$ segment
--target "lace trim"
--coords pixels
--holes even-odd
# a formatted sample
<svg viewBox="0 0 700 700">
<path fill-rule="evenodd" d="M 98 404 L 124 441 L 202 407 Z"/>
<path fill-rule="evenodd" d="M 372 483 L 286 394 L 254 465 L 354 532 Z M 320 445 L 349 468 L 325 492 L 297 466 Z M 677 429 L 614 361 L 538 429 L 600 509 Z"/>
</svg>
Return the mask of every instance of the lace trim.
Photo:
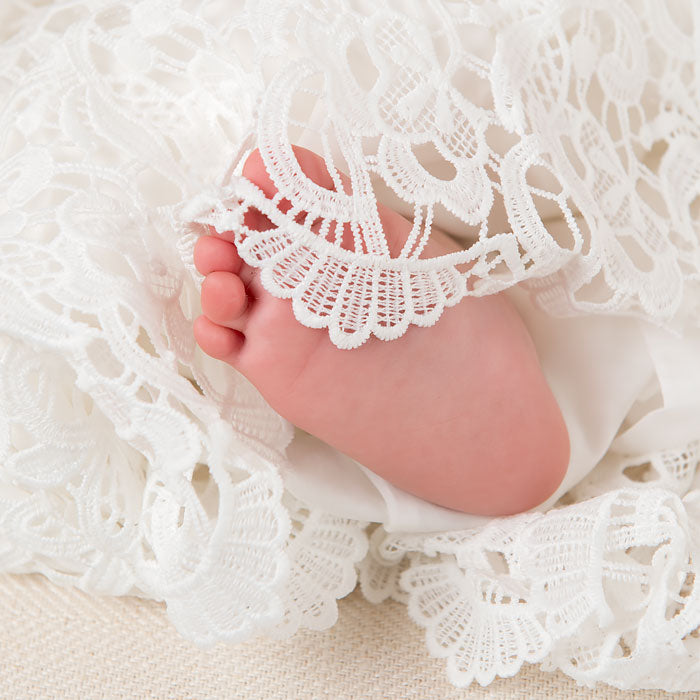
<svg viewBox="0 0 700 700">
<path fill-rule="evenodd" d="M 488 684 L 497 676 L 513 676 L 525 662 L 544 662 L 544 668 L 561 670 L 582 683 L 604 682 L 622 688 L 656 688 L 679 691 L 697 689 L 700 678 L 691 660 L 697 652 L 697 635 L 700 628 L 700 597 L 697 591 L 697 564 L 693 554 L 697 545 L 698 490 L 689 493 L 683 501 L 667 490 L 652 487 L 614 490 L 596 498 L 542 514 L 526 515 L 497 520 L 482 529 L 425 536 L 386 535 L 375 538 L 373 561 L 364 570 L 376 570 L 385 551 L 384 576 L 372 576 L 380 584 L 367 597 L 376 599 L 385 581 L 396 581 L 398 567 L 408 565 L 399 582 L 407 594 L 408 614 L 425 630 L 427 647 L 433 655 L 447 659 L 447 673 L 454 685 Z"/>
<path fill-rule="evenodd" d="M 198 223 L 211 225 L 220 232 L 235 231 L 238 250 L 245 263 L 262 268 L 261 281 L 268 292 L 280 298 L 291 298 L 295 317 L 303 324 L 312 328 L 328 328 L 331 339 L 337 346 L 349 349 L 359 346 L 372 334 L 383 340 L 391 340 L 401 336 L 410 324 L 429 326 L 436 322 L 444 309 L 457 303 L 466 293 L 466 279 L 456 268 L 467 259 L 467 254 L 455 253 L 450 257 L 451 267 L 436 267 L 431 261 L 396 259 L 379 266 L 372 255 L 357 256 L 353 251 L 338 250 L 332 245 L 293 221 L 296 207 L 282 215 L 277 207 L 282 195 L 269 200 L 249 182 L 240 179 L 235 188 L 237 195 L 246 198 L 246 205 L 236 205 L 229 201 L 230 209 L 217 202 L 209 202 L 214 210 L 195 219 Z M 243 224 L 245 213 L 252 205 L 280 228 L 274 231 L 256 231 Z M 311 208 L 309 215 L 315 217 L 316 212 Z"/>
<path fill-rule="evenodd" d="M 585 7 L 566 3 L 553 8 L 525 2 L 507 12 L 496 3 L 457 6 L 432 0 L 399 12 L 384 6 L 350 9 L 343 1 L 320 4 L 300 0 L 285 5 L 284 20 L 257 48 L 259 60 L 273 60 L 299 46 L 303 56 L 283 62 L 266 87 L 258 110 L 256 141 L 278 194 L 272 201 L 239 180 L 233 183 L 236 215 L 213 223 L 219 231 L 234 226 L 248 263 L 262 268 L 265 288 L 276 296 L 293 299 L 297 320 L 311 327 L 328 327 L 335 345 L 354 348 L 373 335 L 386 340 L 400 336 L 410 324 L 429 325 L 466 294 L 489 294 L 527 280 L 540 305 L 552 313 L 624 313 L 661 322 L 696 323 L 697 302 L 685 309 L 682 302 L 700 279 L 699 211 L 695 205 L 700 161 L 696 115 L 697 98 L 672 79 L 681 70 L 693 71 L 693 52 L 687 35 L 666 3 L 621 2 Z M 392 259 L 377 211 L 378 192 L 411 215 L 414 226 L 402 254 Z M 317 145 L 336 184 L 334 193 L 314 184 L 300 169 L 290 145 L 298 135 Z M 435 223 L 466 242 L 465 253 L 420 259 Z M 276 227 L 263 233 L 242 227 L 242 213 L 251 208 L 262 210 Z M 345 227 L 354 233 L 350 250 L 330 234 Z M 661 42 L 673 38 L 684 48 L 677 55 Z M 265 2 L 249 16 L 265 18 L 271 7 Z M 350 187 L 340 184 L 338 170 L 349 173 Z M 276 206 L 283 200 L 295 203 L 285 214 Z"/>
</svg>

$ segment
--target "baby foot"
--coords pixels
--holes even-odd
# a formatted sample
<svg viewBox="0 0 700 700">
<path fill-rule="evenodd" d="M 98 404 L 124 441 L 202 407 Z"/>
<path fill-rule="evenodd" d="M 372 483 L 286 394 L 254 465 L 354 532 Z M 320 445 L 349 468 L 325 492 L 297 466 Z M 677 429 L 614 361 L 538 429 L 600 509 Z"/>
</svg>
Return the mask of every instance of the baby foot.
<svg viewBox="0 0 700 700">
<path fill-rule="evenodd" d="M 541 371 L 535 350 L 524 324 L 506 296 L 468 297 L 445 311 L 434 327 L 411 327 L 398 339 L 387 343 L 372 337 L 356 350 L 339 350 L 330 340 L 326 330 L 306 328 L 294 318 L 291 302 L 273 297 L 262 287 L 258 271 L 245 264 L 238 255 L 232 236 L 204 236 L 196 243 L 195 264 L 204 277 L 201 298 L 203 314 L 194 324 L 195 339 L 206 353 L 233 366 L 250 380 L 280 415 L 360 462 L 395 485 L 436 504 L 478 515 L 506 515 L 533 508 L 553 493 L 565 474 L 569 457 L 568 434 L 558 406 Z M 411 223 L 391 209 L 380 208 L 380 215 L 392 254 L 397 254 L 411 230 Z M 294 149 L 301 169 L 318 185 L 331 189 L 334 185 L 322 159 L 306 149 Z M 246 161 L 243 173 L 271 198 L 276 191 L 257 150 Z M 432 257 L 457 250 L 456 244 L 445 235 L 434 231 L 421 257 Z"/>
</svg>

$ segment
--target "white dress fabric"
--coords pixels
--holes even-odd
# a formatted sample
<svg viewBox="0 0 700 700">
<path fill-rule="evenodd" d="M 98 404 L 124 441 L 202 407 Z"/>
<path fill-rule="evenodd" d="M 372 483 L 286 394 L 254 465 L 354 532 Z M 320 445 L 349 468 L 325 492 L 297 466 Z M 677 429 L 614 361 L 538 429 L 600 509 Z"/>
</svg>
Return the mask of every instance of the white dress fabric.
<svg viewBox="0 0 700 700">
<path fill-rule="evenodd" d="M 700 457 L 700 12 L 697 3 L 669 0 L 598 2 L 267 0 L 222 3 L 214 0 L 8 0 L 0 6 L 2 120 L 0 166 L 0 569 L 36 573 L 95 594 L 136 594 L 162 600 L 179 632 L 201 645 L 329 627 L 336 618 L 336 601 L 359 583 L 368 600 L 401 599 L 458 686 L 513 674 L 526 662 L 541 662 L 586 683 L 602 681 L 624 688 L 700 689 L 698 666 L 700 502 L 696 471 Z M 372 336 L 391 341 L 413 324 L 427 326 L 467 294 L 509 293 L 526 322 L 570 433 L 573 455 L 563 486 L 541 509 L 509 518 L 482 518 L 435 507 L 401 491 L 276 415 L 244 378 L 197 350 L 190 329 L 200 307 L 191 249 L 207 225 L 237 232 L 239 248 L 271 293 L 289 299 L 301 324 L 326 328 L 333 342 L 349 351 Z M 293 142 L 322 154 L 332 175 L 348 172 L 351 186 L 322 191 L 302 175 L 291 152 Z M 391 258 L 376 213 L 381 200 L 414 219 L 413 232 L 400 256 Z M 270 201 L 239 175 L 243 158 L 257 146 L 281 194 Z M 419 257 L 435 224 L 463 242 L 463 252 L 431 260 Z M 261 208 L 278 226 L 264 233 L 245 229 L 242 216 L 249 207 Z M 332 235 L 341 224 L 353 230 L 353 247 L 347 251 Z M 285 214 L 276 205 L 283 196 L 293 204 Z"/>
</svg>

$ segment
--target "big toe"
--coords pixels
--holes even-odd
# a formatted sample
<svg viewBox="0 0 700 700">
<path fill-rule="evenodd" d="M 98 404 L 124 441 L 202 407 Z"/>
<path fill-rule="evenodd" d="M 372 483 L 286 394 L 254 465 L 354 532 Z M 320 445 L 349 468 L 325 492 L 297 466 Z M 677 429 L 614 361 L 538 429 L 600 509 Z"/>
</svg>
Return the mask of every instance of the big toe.
<svg viewBox="0 0 700 700">
<path fill-rule="evenodd" d="M 209 320 L 216 324 L 231 327 L 240 327 L 242 318 L 246 310 L 248 302 L 246 290 L 243 282 L 239 276 L 230 272 L 218 270 L 208 274 L 202 285 L 201 295 L 202 311 Z"/>
<path fill-rule="evenodd" d="M 299 171 L 314 184 L 322 188 L 333 191 L 343 190 L 345 194 L 352 194 L 351 179 L 343 172 L 335 171 L 335 178 L 330 173 L 323 157 L 303 147 L 293 145 L 292 149 Z M 386 206 L 378 204 L 378 214 L 383 227 L 389 254 L 396 258 L 402 250 L 412 228 L 412 224 L 399 213 Z M 242 170 L 243 176 L 255 183 L 268 198 L 273 198 L 277 192 L 277 188 L 265 166 L 263 156 L 256 148 L 248 157 Z M 339 231 L 336 222 L 332 222 L 326 236 L 328 240 L 337 241 L 345 250 L 354 250 L 356 245 L 350 224 L 345 222 Z M 258 212 L 249 212 L 245 223 L 255 230 L 263 230 L 271 228 L 269 220 Z M 288 200 L 284 199 L 278 205 L 281 211 L 285 212 L 292 206 Z M 317 233 L 320 229 L 320 219 L 310 227 Z"/>
<path fill-rule="evenodd" d="M 335 189 L 334 181 L 328 170 L 324 159 L 312 151 L 299 146 L 292 146 L 293 153 L 303 174 L 318 186 L 331 190 Z M 277 192 L 277 188 L 266 168 L 259 149 L 255 149 L 248 157 L 242 169 L 243 176 L 252 181 L 259 187 L 268 198 L 272 198 Z M 346 181 L 348 176 L 342 176 Z"/>
</svg>

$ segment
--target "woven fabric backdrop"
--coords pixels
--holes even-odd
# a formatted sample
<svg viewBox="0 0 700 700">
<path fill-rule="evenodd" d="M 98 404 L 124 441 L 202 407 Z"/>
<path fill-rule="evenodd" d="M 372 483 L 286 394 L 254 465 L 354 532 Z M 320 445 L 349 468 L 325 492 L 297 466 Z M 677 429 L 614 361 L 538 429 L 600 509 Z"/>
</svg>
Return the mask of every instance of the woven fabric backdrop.
<svg viewBox="0 0 700 700">
<path fill-rule="evenodd" d="M 325 698 L 356 700 L 365 699 L 440 700 L 492 698 L 514 700 L 565 698 L 620 700 L 644 700 L 693 697 L 692 693 L 672 695 L 661 691 L 622 692 L 605 685 L 594 689 L 581 688 L 561 673 L 544 673 L 535 666 L 527 666 L 513 679 L 499 679 L 486 689 L 476 686 L 460 690 L 447 684 L 443 662 L 426 656 L 420 631 L 407 617 L 400 604 L 391 602 L 374 607 L 356 593 L 341 601 L 339 624 L 324 633 L 304 631 L 284 643 L 261 638 L 236 646 L 221 645 L 203 652 L 181 638 L 169 624 L 161 604 L 134 598 L 94 598 L 75 590 L 59 588 L 40 576 L 5 576 L 0 576 L 0 622 L 2 626 L 0 676 L 1 698 L 72 700 L 128 698 L 298 700 Z"/>
</svg>

